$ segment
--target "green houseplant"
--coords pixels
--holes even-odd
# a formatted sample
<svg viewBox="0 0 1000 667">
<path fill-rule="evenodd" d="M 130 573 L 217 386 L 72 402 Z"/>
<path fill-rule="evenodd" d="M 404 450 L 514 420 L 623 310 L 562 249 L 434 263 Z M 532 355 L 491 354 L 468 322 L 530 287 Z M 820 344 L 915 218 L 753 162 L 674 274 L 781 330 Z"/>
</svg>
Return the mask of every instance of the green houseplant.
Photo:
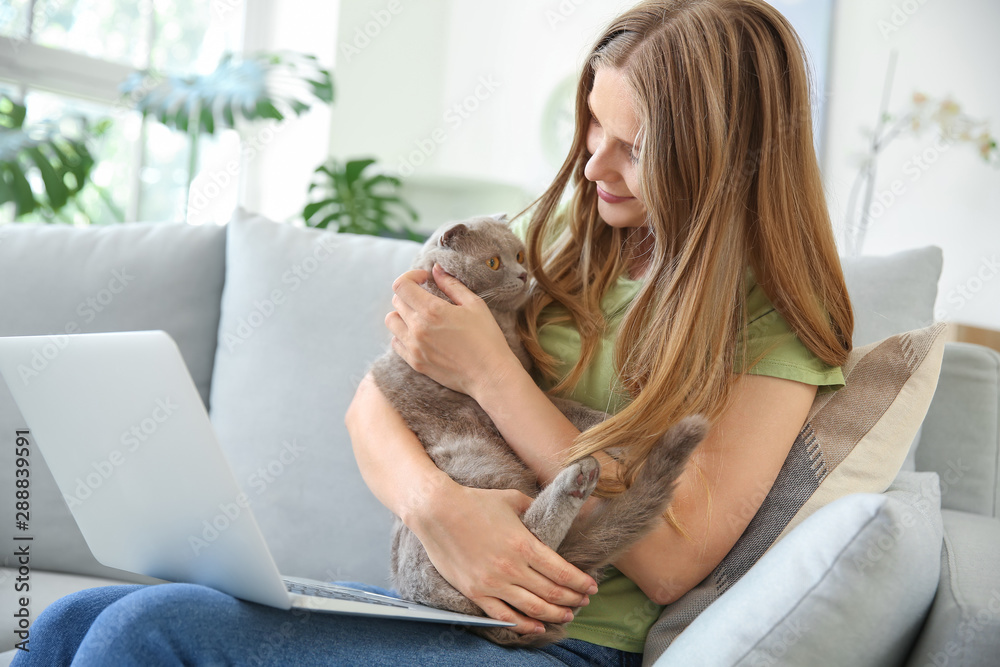
<svg viewBox="0 0 1000 667">
<path fill-rule="evenodd" d="M 331 73 L 321 66 L 314 55 L 287 53 L 261 53 L 241 58 L 228 54 L 223 56 L 217 68 L 208 75 L 165 76 L 147 71 L 134 73 L 121 87 L 122 92 L 132 100 L 136 109 L 166 126 L 187 134 L 190 142 L 187 191 L 197 171 L 199 139 L 203 134 L 212 135 L 220 128 L 240 129 L 241 124 L 261 120 L 283 120 L 291 114 L 298 116 L 307 111 L 316 102 L 333 103 L 334 89 Z"/>
<path fill-rule="evenodd" d="M 342 162 L 332 158 L 316 169 L 314 179 L 309 188 L 312 201 L 304 207 L 302 214 L 307 226 L 344 232 L 423 240 L 422 236 L 413 231 L 408 225 L 418 219 L 418 213 L 398 195 L 402 182 L 396 177 L 382 173 L 366 173 L 377 162 L 371 158 L 363 158 Z"/>
<path fill-rule="evenodd" d="M 7 95 L 0 95 L 0 205 L 14 203 L 14 220 L 36 211 L 49 220 L 58 219 L 60 213 L 87 185 L 95 160 L 87 146 L 88 136 L 99 135 L 111 121 L 104 119 L 92 126 L 83 118 L 66 118 L 25 127 L 26 107 Z"/>
</svg>

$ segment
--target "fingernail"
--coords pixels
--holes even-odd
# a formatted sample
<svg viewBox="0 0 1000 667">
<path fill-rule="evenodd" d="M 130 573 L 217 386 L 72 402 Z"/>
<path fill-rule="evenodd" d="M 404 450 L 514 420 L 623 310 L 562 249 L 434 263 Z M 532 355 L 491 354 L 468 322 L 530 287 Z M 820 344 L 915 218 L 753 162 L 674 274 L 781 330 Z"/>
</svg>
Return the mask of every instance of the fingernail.
<svg viewBox="0 0 1000 667">
<path fill-rule="evenodd" d="M 545 632 L 545 628 L 544 625 L 536 625 L 533 631 L 536 634 L 541 634 Z"/>
<path fill-rule="evenodd" d="M 574 615 L 571 611 L 567 611 L 565 615 L 564 616 L 564 620 L 563 622 L 567 623 L 573 620 L 574 619 Z"/>
<path fill-rule="evenodd" d="M 589 596 L 585 596 L 579 606 L 585 606 L 589 605 L 590 601 L 590 600 Z"/>
<path fill-rule="evenodd" d="M 593 584 L 587 589 L 586 593 L 589 594 L 595 594 L 598 592 L 598 588 L 597 583 Z"/>
</svg>

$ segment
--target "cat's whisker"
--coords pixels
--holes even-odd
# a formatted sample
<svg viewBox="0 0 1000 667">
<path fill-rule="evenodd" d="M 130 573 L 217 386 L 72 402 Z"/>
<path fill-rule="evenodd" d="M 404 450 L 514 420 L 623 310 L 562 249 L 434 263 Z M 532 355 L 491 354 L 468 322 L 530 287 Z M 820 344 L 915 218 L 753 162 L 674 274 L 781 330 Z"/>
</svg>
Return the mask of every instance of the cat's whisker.
<svg viewBox="0 0 1000 667">
<path fill-rule="evenodd" d="M 492 288 L 485 290 L 479 295 L 482 300 L 488 304 L 489 304 L 491 300 L 501 295 L 501 288 L 497 287 L 498 288 Z"/>
</svg>

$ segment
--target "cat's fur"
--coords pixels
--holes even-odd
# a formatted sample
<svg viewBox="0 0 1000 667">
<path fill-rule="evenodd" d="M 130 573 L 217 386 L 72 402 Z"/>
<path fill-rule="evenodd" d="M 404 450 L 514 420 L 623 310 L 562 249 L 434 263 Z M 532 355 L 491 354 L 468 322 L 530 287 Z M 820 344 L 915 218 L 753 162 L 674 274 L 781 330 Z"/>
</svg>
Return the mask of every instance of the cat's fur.
<svg viewBox="0 0 1000 667">
<path fill-rule="evenodd" d="M 488 416 L 471 397 L 446 388 L 414 370 L 391 349 L 371 368 L 377 385 L 421 441 L 435 464 L 461 485 L 478 488 L 516 489 L 536 499 L 522 518 L 526 526 L 549 547 L 600 582 L 603 569 L 652 528 L 670 500 L 675 483 L 693 449 L 703 439 L 707 426 L 700 416 L 688 418 L 660 438 L 631 488 L 621 495 L 604 501 L 585 519 L 573 523 L 581 506 L 596 486 L 599 468 L 595 458 L 589 456 L 568 466 L 543 490 L 534 475 L 507 445 Z M 440 228 L 425 244 L 413 267 L 430 271 L 435 261 L 485 300 L 525 369 L 531 362 L 515 331 L 516 316 L 527 299 L 526 268 L 516 260 L 525 247 L 509 230 L 503 216 L 478 218 Z M 394 586 L 403 597 L 435 607 L 483 616 L 481 609 L 451 586 L 434 568 L 417 537 L 398 520 L 395 524 L 391 557 L 391 573 Z M 499 645 L 542 646 L 565 637 L 563 625 L 547 623 L 545 634 L 520 635 L 507 628 L 471 628 Z M 556 405 L 581 431 L 603 420 L 608 415 L 574 402 L 556 398 Z M 424 285 L 428 291 L 447 299 L 431 279 Z M 491 258 L 500 258 L 501 267 L 494 271 L 487 264 Z"/>
</svg>

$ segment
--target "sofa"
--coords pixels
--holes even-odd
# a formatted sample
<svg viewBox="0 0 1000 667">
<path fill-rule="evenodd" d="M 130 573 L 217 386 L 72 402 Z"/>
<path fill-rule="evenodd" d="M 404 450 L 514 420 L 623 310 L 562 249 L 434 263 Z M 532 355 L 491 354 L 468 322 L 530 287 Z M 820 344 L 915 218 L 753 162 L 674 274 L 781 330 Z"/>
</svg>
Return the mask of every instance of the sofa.
<svg viewBox="0 0 1000 667">
<path fill-rule="evenodd" d="M 272 222 L 240 210 L 226 227 L 144 222 L 86 228 L 25 225 L 0 225 L 0 336 L 163 329 L 177 342 L 224 450 L 281 571 L 287 575 L 386 584 L 391 515 L 362 484 L 342 419 L 357 383 L 389 341 L 381 320 L 391 308 L 391 280 L 408 268 L 418 246 L 413 242 L 333 233 Z M 678 622 L 668 641 L 646 645 L 648 665 L 1000 665 L 1000 430 L 1000 354 L 981 346 L 943 341 L 935 327 L 919 397 L 895 396 L 887 408 L 904 428 L 894 430 L 896 458 L 882 465 L 881 481 L 840 491 L 770 538 L 740 574 L 703 601 L 704 609 Z M 942 252 L 931 246 L 884 257 L 843 259 L 856 316 L 856 348 L 932 326 Z M 101 565 L 91 554 L 41 458 L 31 459 L 30 618 L 63 595 L 92 586 L 151 580 Z M 21 573 L 14 553 L 14 431 L 26 427 L 5 385 L 0 384 L 0 514 L 4 531 L 0 666 L 16 653 L 19 603 L 13 587 Z M 869 443 L 876 454 L 889 444 Z"/>
</svg>

